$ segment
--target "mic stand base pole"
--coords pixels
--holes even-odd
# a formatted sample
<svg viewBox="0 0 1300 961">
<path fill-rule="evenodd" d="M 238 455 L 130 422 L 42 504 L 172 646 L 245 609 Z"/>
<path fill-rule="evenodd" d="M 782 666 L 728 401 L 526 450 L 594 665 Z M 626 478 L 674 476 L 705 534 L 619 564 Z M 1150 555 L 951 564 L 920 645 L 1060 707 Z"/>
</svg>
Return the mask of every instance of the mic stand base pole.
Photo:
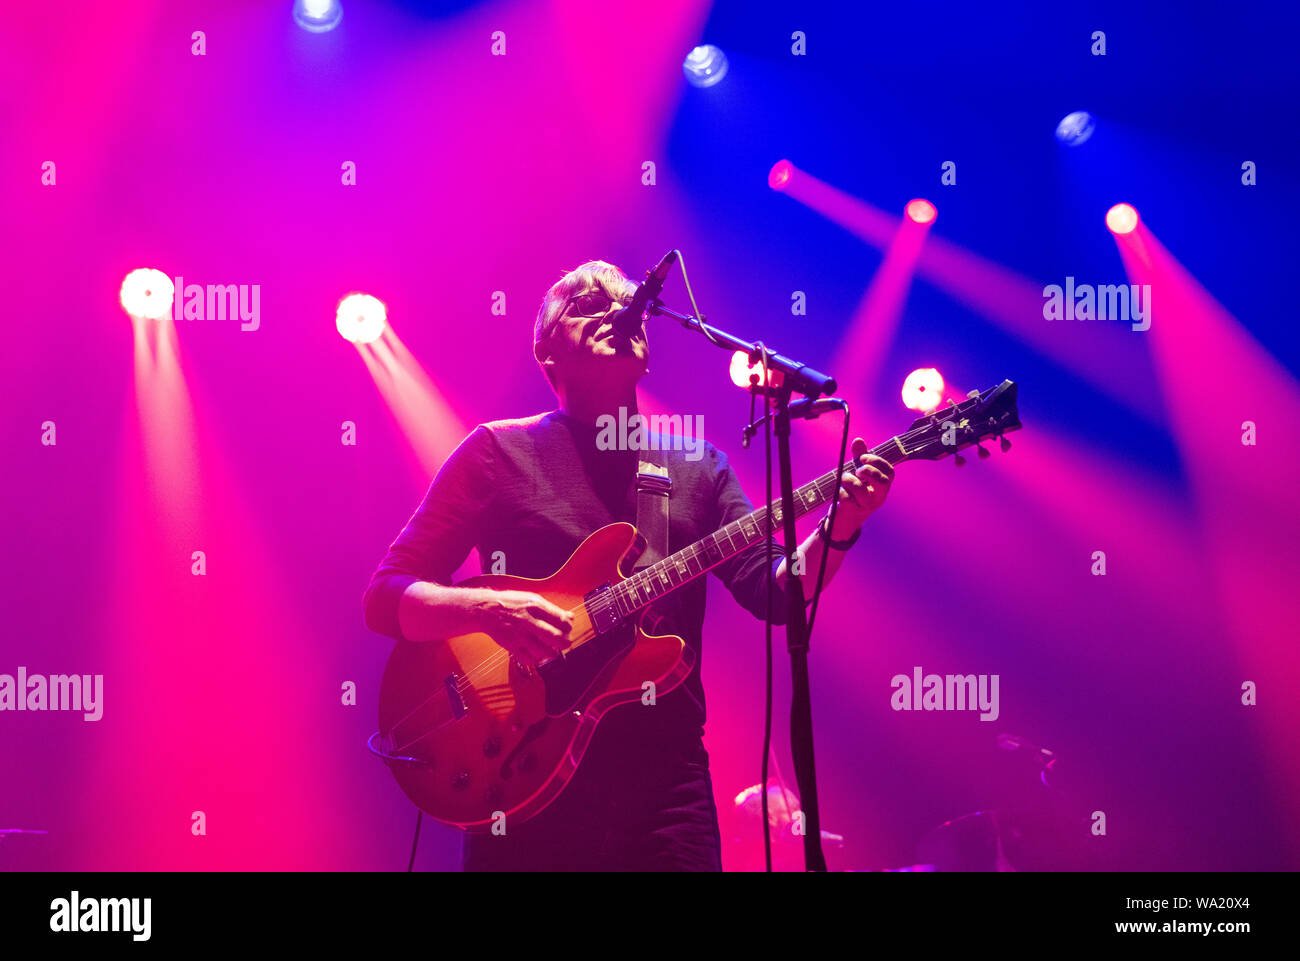
<svg viewBox="0 0 1300 961">
<path fill-rule="evenodd" d="M 826 872 L 827 868 L 822 848 L 813 745 L 811 702 L 807 659 L 808 631 L 802 583 L 793 573 L 798 542 L 794 524 L 795 512 L 790 446 L 791 414 L 789 409 L 791 393 L 796 391 L 810 399 L 835 393 L 835 379 L 788 357 L 770 351 L 705 323 L 703 319 L 669 309 L 656 297 L 647 308 L 649 314 L 666 316 L 676 320 L 685 328 L 702 334 L 715 346 L 723 349 L 742 350 L 753 358 L 760 352 L 766 352 L 766 368 L 782 373 L 782 385 L 778 388 L 763 385 L 762 390 L 775 407 L 774 430 L 777 437 L 781 488 L 781 522 L 786 546 L 785 551 L 789 605 L 787 624 L 787 644 L 791 659 L 792 692 L 791 709 L 791 748 L 803 815 L 806 870 Z"/>
<path fill-rule="evenodd" d="M 791 750 L 803 817 L 805 862 L 807 871 L 827 872 L 827 867 L 821 845 L 821 833 L 816 779 L 808 662 L 808 630 L 804 595 L 801 581 L 793 574 L 798 543 L 795 525 L 795 512 L 790 443 L 791 421 L 789 410 L 790 390 L 778 391 L 775 401 L 774 432 L 777 438 L 781 495 L 781 514 L 785 551 L 789 608 L 787 619 L 787 645 L 791 660 L 792 694 L 790 716 Z"/>
</svg>

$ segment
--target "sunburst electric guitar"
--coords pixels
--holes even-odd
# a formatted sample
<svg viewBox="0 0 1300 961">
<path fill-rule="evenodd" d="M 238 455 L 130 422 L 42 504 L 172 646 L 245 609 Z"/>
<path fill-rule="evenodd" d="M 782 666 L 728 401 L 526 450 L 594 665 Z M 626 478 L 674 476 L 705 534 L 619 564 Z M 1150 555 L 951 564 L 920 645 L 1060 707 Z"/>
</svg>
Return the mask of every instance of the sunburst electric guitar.
<svg viewBox="0 0 1300 961">
<path fill-rule="evenodd" d="M 556 573 L 541 579 L 489 574 L 465 580 L 460 586 L 533 591 L 574 614 L 567 650 L 533 668 L 524 668 L 485 632 L 426 642 L 399 640 L 386 665 L 379 700 L 379 730 L 371 739 L 370 748 L 386 761 L 407 797 L 433 818 L 468 831 L 487 831 L 504 815 L 514 823 L 533 817 L 558 797 L 574 774 L 601 719 L 616 705 L 640 701 L 649 681 L 659 697 L 681 685 L 693 667 L 694 655 L 679 636 L 647 634 L 641 627 L 646 608 L 659 599 L 765 539 L 770 511 L 773 531 L 782 529 L 780 502 L 759 509 L 649 567 L 624 577 L 622 564 L 635 560 L 637 533 L 632 524 L 613 523 L 590 534 Z M 894 464 L 917 459 L 936 460 L 1019 428 L 1015 383 L 1007 382 L 916 420 L 907 431 L 870 451 Z M 836 497 L 842 473 L 855 467 L 852 462 L 797 489 L 794 500 L 799 517 Z"/>
</svg>

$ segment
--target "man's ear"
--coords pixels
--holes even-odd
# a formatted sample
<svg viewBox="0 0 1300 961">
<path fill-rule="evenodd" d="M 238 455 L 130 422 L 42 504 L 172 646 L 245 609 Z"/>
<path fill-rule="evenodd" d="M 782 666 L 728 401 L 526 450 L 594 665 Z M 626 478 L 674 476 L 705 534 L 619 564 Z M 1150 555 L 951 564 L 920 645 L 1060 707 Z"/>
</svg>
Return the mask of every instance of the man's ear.
<svg viewBox="0 0 1300 961">
<path fill-rule="evenodd" d="M 550 338 L 548 337 L 542 341 L 533 344 L 533 358 L 544 367 L 554 367 L 556 358 L 552 358 L 551 353 Z"/>
<path fill-rule="evenodd" d="M 533 350 L 535 359 L 542 367 L 548 381 L 553 382 L 552 370 L 557 366 L 550 343 L 550 337 L 535 343 Z"/>
</svg>

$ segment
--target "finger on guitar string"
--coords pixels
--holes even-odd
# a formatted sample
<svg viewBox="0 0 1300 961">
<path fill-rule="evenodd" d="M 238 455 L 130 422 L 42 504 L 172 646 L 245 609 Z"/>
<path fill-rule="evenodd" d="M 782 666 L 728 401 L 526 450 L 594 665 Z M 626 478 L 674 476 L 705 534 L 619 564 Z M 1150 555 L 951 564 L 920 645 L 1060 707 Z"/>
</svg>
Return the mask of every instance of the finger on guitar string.
<svg viewBox="0 0 1300 961">
<path fill-rule="evenodd" d="M 532 666 L 569 647 L 568 637 L 573 623 L 573 614 L 539 594 L 531 591 L 507 589 L 486 591 L 479 601 L 478 618 L 482 631 L 523 665 Z"/>
</svg>

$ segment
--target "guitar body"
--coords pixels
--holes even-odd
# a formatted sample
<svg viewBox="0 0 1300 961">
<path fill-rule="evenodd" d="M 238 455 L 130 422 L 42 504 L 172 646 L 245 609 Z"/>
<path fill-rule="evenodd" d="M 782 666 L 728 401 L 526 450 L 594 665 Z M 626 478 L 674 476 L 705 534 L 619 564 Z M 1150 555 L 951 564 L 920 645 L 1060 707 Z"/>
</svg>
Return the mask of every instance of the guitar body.
<svg viewBox="0 0 1300 961">
<path fill-rule="evenodd" d="M 596 632 L 583 601 L 591 591 L 623 581 L 620 563 L 635 558 L 639 536 L 632 524 L 616 523 L 592 533 L 556 573 L 542 580 L 490 574 L 463 581 L 459 586 L 532 591 L 574 614 L 570 646 L 562 657 L 527 671 L 487 634 L 474 633 L 434 642 L 399 641 L 387 662 L 379 698 L 379 735 L 381 748 L 402 790 L 420 808 L 435 819 L 468 831 L 487 832 L 503 813 L 509 823 L 531 819 L 558 797 L 576 770 L 603 715 L 619 704 L 641 701 L 646 682 L 653 682 L 656 697 L 677 688 L 691 671 L 695 657 L 679 636 L 645 634 L 637 617 L 605 633 Z"/>
</svg>

